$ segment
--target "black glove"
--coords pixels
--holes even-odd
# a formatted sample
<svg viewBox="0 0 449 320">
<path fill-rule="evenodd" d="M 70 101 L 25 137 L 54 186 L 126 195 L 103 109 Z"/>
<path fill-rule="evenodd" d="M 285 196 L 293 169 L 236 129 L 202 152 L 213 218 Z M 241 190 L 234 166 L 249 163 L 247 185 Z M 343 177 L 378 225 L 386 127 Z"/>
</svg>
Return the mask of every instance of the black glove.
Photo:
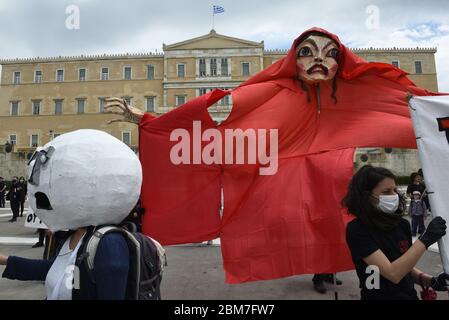
<svg viewBox="0 0 449 320">
<path fill-rule="evenodd" d="M 440 273 L 437 277 L 432 277 L 431 284 L 431 286 L 434 290 L 439 291 L 448 291 L 449 289 L 449 274 L 442 272 L 444 273 Z"/>
<path fill-rule="evenodd" d="M 439 217 L 435 217 L 429 224 L 426 230 L 419 238 L 423 243 L 426 247 L 427 248 L 438 241 L 440 238 L 446 234 L 446 222 L 443 218 Z"/>
</svg>

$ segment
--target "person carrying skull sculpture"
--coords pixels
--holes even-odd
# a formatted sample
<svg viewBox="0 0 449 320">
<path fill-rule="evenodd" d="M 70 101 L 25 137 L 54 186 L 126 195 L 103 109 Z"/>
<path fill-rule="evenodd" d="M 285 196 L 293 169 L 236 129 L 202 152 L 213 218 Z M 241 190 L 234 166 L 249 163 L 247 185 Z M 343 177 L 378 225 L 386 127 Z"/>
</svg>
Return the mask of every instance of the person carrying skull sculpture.
<svg viewBox="0 0 449 320">
<path fill-rule="evenodd" d="M 0 255 L 0 263 L 7 266 L 2 276 L 9 279 L 45 281 L 48 300 L 147 299 L 160 299 L 159 289 L 162 273 L 164 252 L 158 243 L 150 238 L 137 233 L 130 226 L 127 230 L 118 226 L 125 219 L 139 198 L 142 179 L 142 170 L 138 158 L 130 148 L 117 139 L 104 132 L 95 130 L 78 130 L 60 136 L 35 152 L 28 165 L 28 197 L 33 210 L 52 232 L 67 231 L 66 236 L 56 256 L 50 260 L 35 260 L 12 256 Z M 150 275 L 156 280 L 148 287 L 142 287 L 143 280 L 147 280 Z M 143 263 L 144 258 L 151 258 L 154 264 L 154 270 Z"/>
</svg>

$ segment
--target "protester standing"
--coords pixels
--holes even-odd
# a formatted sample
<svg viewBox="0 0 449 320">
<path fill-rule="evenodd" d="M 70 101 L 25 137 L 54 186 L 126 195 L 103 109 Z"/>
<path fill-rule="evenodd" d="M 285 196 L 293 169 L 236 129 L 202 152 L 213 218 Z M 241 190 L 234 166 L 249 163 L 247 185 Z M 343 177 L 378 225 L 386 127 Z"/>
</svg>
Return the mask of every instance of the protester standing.
<svg viewBox="0 0 449 320">
<path fill-rule="evenodd" d="M 395 176 L 387 169 L 368 165 L 361 168 L 354 176 L 349 184 L 347 193 L 342 202 L 344 207 L 348 208 L 349 213 L 356 217 L 346 227 L 346 238 L 360 283 L 362 300 L 418 300 L 418 296 L 413 284 L 419 284 L 423 287 L 430 287 L 437 291 L 448 291 L 449 274 L 443 273 L 436 277 L 427 274 L 416 268 L 416 264 L 428 248 L 446 234 L 446 221 L 439 216 L 432 220 L 425 231 L 416 242 L 412 243 L 410 223 L 402 217 L 406 207 L 404 197 L 396 192 Z M 374 275 L 378 277 L 377 284 L 372 286 L 368 278 Z"/>
<path fill-rule="evenodd" d="M 410 182 L 407 188 L 407 190 L 406 192 L 408 197 L 411 198 L 414 191 L 419 191 L 421 195 L 425 193 L 424 192 L 426 188 L 424 184 L 423 183 L 423 179 L 421 175 L 417 172 L 415 172 L 411 174 L 410 178 Z"/>
<path fill-rule="evenodd" d="M 19 207 L 20 217 L 23 217 L 24 208 L 25 200 L 26 202 L 27 190 L 27 182 L 23 176 L 19 178 L 20 192 L 20 196 Z"/>
<path fill-rule="evenodd" d="M 9 222 L 14 222 L 16 221 L 18 216 L 19 216 L 19 205 L 20 201 L 21 189 L 19 182 L 18 177 L 13 177 L 11 184 L 10 191 L 9 190 L 10 202 L 11 208 L 13 215 L 12 219 L 9 220 Z"/>
<path fill-rule="evenodd" d="M 6 188 L 6 184 L 3 177 L 0 177 L 0 208 L 5 208 L 5 198 Z"/>
<path fill-rule="evenodd" d="M 422 199 L 421 193 L 418 191 L 414 191 L 412 195 L 413 197 L 410 203 L 409 210 L 409 214 L 412 219 L 412 236 L 415 237 L 417 233 L 422 234 L 424 233 L 425 229 L 424 219 L 427 211 L 427 207 L 425 203 Z"/>
</svg>

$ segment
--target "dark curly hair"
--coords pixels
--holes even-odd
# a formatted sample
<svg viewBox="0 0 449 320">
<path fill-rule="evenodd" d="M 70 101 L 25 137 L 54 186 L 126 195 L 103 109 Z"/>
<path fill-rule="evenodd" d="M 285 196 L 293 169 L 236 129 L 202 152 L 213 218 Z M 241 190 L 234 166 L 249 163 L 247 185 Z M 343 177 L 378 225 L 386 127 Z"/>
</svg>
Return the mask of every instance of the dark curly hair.
<svg viewBox="0 0 449 320">
<path fill-rule="evenodd" d="M 361 168 L 358 171 L 353 177 L 349 184 L 346 196 L 342 199 L 342 206 L 348 209 L 350 214 L 360 218 L 362 222 L 380 210 L 373 205 L 372 206 L 370 199 L 372 195 L 372 191 L 384 178 L 389 178 L 396 180 L 395 175 L 388 169 L 380 167 L 374 167 L 370 165 L 366 165 Z M 406 202 L 404 196 L 396 190 L 399 196 L 399 205 L 397 213 L 404 213 L 406 208 Z"/>
</svg>

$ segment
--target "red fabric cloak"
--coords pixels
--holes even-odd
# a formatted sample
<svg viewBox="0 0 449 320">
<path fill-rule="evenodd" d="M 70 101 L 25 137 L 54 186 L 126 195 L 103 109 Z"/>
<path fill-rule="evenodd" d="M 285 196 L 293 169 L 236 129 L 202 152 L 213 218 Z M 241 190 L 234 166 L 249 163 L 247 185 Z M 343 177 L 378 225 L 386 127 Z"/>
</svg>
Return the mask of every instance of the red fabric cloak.
<svg viewBox="0 0 449 320">
<path fill-rule="evenodd" d="M 407 77 L 405 72 L 388 64 L 366 62 L 347 49 L 336 36 L 322 29 L 314 28 L 305 32 L 295 40 L 287 56 L 254 76 L 232 91 L 233 109 L 227 120 L 217 126 L 207 112 L 207 108 L 231 92 L 217 90 L 192 100 L 180 107 L 157 118 L 146 114 L 139 125 L 140 138 L 139 153 L 143 169 L 142 204 L 146 209 L 142 231 L 164 244 L 196 243 L 220 237 L 227 284 L 279 278 L 299 274 L 330 273 L 354 269 L 345 239 L 345 226 L 352 218 L 339 205 L 353 174 L 354 147 L 416 148 L 415 138 L 406 99 L 407 92 L 417 95 L 429 95 L 433 94 L 414 85 Z M 214 127 L 223 134 L 225 129 L 278 129 L 278 170 L 275 175 L 260 176 L 258 164 L 188 164 L 174 165 L 170 159 L 170 150 L 178 141 L 169 141 L 172 130 L 182 128 L 193 134 L 192 124 L 194 120 L 201 122 L 201 132 Z M 321 108 L 318 114 L 316 91 L 311 89 L 310 100 L 297 79 L 295 47 L 306 34 L 317 31 L 323 33 L 340 45 L 336 92 L 337 104 L 331 99 L 332 85 L 326 82 L 320 86 Z M 224 213 L 220 218 L 221 187 L 224 193 Z M 191 152 L 195 143 L 192 138 Z"/>
</svg>

